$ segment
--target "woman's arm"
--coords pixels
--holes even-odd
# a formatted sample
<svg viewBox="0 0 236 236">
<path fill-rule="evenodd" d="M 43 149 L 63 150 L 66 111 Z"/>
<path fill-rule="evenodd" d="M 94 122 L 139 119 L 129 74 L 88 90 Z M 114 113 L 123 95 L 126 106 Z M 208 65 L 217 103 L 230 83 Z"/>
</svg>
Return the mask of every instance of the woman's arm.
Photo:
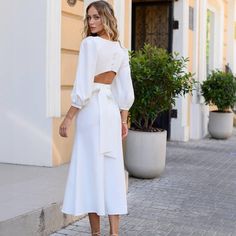
<svg viewBox="0 0 236 236">
<path fill-rule="evenodd" d="M 72 106 L 71 106 L 66 115 L 63 121 L 60 126 L 59 132 L 60 136 L 64 137 L 68 137 L 68 133 L 67 135 L 68 129 L 70 126 L 74 117 L 76 114 L 80 109 L 76 107 Z"/>
<path fill-rule="evenodd" d="M 128 110 L 122 110 L 120 111 L 121 117 L 122 124 L 123 123 L 127 123 L 128 114 Z"/>
<path fill-rule="evenodd" d="M 127 121 L 128 117 L 128 110 L 121 110 L 120 112 L 121 116 L 122 128 L 122 139 L 124 139 L 128 134 L 128 125 Z"/>
<path fill-rule="evenodd" d="M 134 92 L 133 87 L 129 62 L 129 57 L 128 50 L 123 51 L 125 52 L 124 56 L 123 61 L 119 70 L 118 75 L 114 82 L 113 87 L 113 92 L 115 97 L 118 102 L 119 107 L 121 116 L 122 128 L 122 139 L 124 139 L 128 134 L 128 126 L 127 122 L 128 116 L 128 111 L 132 105 L 134 101 Z"/>
</svg>

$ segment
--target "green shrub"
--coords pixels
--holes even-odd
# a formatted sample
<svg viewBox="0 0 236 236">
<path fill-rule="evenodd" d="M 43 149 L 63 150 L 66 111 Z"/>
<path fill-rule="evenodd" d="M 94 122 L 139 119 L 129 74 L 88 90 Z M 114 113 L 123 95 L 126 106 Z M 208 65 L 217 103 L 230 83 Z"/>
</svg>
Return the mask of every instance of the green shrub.
<svg viewBox="0 0 236 236">
<path fill-rule="evenodd" d="M 218 70 L 214 70 L 209 75 L 207 79 L 201 85 L 201 92 L 205 100 L 205 104 L 208 105 L 216 105 L 218 110 L 222 112 L 223 112 L 231 108 L 233 108 L 236 101 L 236 79 L 232 73 L 229 73 Z"/>
<path fill-rule="evenodd" d="M 188 59 L 181 57 L 176 53 L 172 55 L 165 50 L 157 47 L 147 44 L 141 49 L 130 53 L 130 63 L 135 95 L 135 100 L 133 105 L 130 110 L 131 127 L 145 131 L 153 131 L 153 123 L 161 112 L 169 110 L 175 103 L 175 98 L 179 95 L 184 95 L 192 91 L 194 80 L 192 79 L 193 75 L 185 70 Z"/>
</svg>

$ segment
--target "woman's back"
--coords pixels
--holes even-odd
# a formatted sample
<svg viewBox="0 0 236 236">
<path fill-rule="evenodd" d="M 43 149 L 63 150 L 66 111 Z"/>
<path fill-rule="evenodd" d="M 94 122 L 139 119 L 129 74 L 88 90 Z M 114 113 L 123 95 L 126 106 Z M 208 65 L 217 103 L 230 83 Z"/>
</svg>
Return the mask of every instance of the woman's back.
<svg viewBox="0 0 236 236">
<path fill-rule="evenodd" d="M 112 70 L 116 75 L 120 68 L 125 55 L 126 49 L 121 47 L 120 43 L 117 41 L 113 41 L 105 39 L 102 38 L 97 36 L 93 37 L 94 36 L 89 36 L 82 41 L 82 44 L 88 44 L 87 48 L 86 53 L 91 54 L 93 55 L 88 55 L 88 58 L 92 58 L 92 60 L 96 61 L 95 66 L 95 76 L 107 72 L 111 72 Z"/>
</svg>

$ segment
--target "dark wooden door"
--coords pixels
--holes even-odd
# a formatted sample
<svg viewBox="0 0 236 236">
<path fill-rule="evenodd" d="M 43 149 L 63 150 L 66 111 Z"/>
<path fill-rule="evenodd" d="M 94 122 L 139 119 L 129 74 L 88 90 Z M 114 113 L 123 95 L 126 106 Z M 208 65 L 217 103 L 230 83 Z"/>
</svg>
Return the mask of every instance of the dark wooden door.
<svg viewBox="0 0 236 236">
<path fill-rule="evenodd" d="M 173 30 L 173 2 L 168 0 L 164 1 L 142 1 L 138 0 L 132 2 L 132 50 L 136 50 L 142 48 L 146 42 L 156 46 L 167 49 L 170 52 L 172 52 Z M 171 119 L 170 115 L 170 111 L 161 114 L 154 123 L 156 127 L 162 128 L 167 130 L 167 138 L 170 139 L 170 123 Z"/>
</svg>

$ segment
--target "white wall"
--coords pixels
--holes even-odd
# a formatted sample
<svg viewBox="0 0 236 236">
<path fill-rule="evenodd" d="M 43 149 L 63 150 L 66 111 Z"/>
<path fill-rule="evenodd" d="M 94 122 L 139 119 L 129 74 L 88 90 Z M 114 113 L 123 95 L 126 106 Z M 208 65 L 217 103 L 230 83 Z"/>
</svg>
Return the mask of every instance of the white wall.
<svg viewBox="0 0 236 236">
<path fill-rule="evenodd" d="M 120 0 L 118 1 L 114 1 L 114 7 L 115 15 L 117 19 L 119 34 L 119 38 L 123 46 L 124 42 L 125 28 L 125 15 L 124 17 L 125 11 L 125 2 L 124 0 Z"/>
<path fill-rule="evenodd" d="M 179 52 L 180 56 L 187 57 L 188 57 L 188 4 L 187 0 L 182 0 L 184 1 L 180 1 L 174 2 L 174 19 L 178 21 L 179 21 L 179 29 L 175 30 L 174 29 L 173 38 L 173 51 Z M 187 123 L 188 109 L 188 102 L 186 97 L 181 97 L 177 99 L 176 100 L 176 106 L 173 108 L 178 110 L 178 117 L 176 118 L 172 118 L 171 121 L 171 140 L 174 140 L 185 141 L 189 140 L 189 128 Z"/>
<path fill-rule="evenodd" d="M 236 25 L 234 28 L 234 47 L 233 56 L 234 54 L 233 59 L 233 70 L 236 75 Z M 236 23 L 236 0 L 234 0 L 234 26 Z"/>
<path fill-rule="evenodd" d="M 235 75 L 236 73 L 236 46 L 235 31 L 236 13 L 236 0 L 230 0 L 229 2 L 228 11 L 229 9 L 228 24 L 228 39 L 227 58 L 227 62 L 229 63 L 230 67 Z"/>
<path fill-rule="evenodd" d="M 9 1 L 0 1 L 0 49 L 1 53 L 0 64 L 0 115 L 1 119 L 0 126 L 0 162 L 14 163 L 51 166 L 51 119 L 46 117 L 46 52 L 47 46 L 46 35 L 47 29 L 46 25 L 47 5 L 47 1 L 27 0 L 22 1 L 16 0 Z"/>
<path fill-rule="evenodd" d="M 193 71 L 195 74 L 195 78 L 200 84 L 207 78 L 206 71 L 206 32 L 207 10 L 207 0 L 203 0 L 199 2 L 195 0 L 195 27 L 194 36 L 195 40 L 194 45 L 195 49 L 194 54 L 194 58 Z M 207 135 L 208 113 L 209 115 L 208 107 L 204 105 L 204 100 L 200 93 L 200 89 L 194 91 L 191 105 L 190 122 L 190 139 L 200 139 Z"/>
<path fill-rule="evenodd" d="M 172 118 L 171 123 L 171 140 L 187 141 L 190 139 L 200 139 L 207 135 L 208 113 L 208 107 L 204 105 L 204 100 L 200 93 L 200 90 L 194 90 L 192 100 L 191 98 L 190 111 L 188 108 L 188 100 L 183 97 L 176 99 L 176 105 L 175 107 L 178 111 L 178 119 Z M 193 72 L 195 75 L 195 79 L 200 83 L 206 79 L 206 22 L 207 0 L 203 0 L 199 1 L 195 1 L 194 12 L 194 20 L 193 43 Z M 173 51 L 178 51 L 183 57 L 188 57 L 188 47 L 189 41 L 188 37 L 189 5 L 187 0 L 174 2 L 174 19 L 179 21 L 179 30 L 174 30 L 173 39 Z M 221 59 L 222 61 L 221 48 L 218 44 L 219 49 L 217 54 L 217 63 L 213 63 L 215 67 L 219 66 Z M 190 112 L 190 127 L 187 121 Z M 218 22 L 222 19 L 218 18 Z"/>
<path fill-rule="evenodd" d="M 199 41 L 197 38 L 195 43 L 198 44 L 198 51 L 194 52 L 197 54 L 196 59 L 195 69 L 196 75 L 196 79 L 201 83 L 207 78 L 206 71 L 206 33 L 207 9 L 211 10 L 214 16 L 212 24 L 213 26 L 212 30 L 213 30 L 214 39 L 212 45 L 211 57 L 213 58 L 211 67 L 214 69 L 225 69 L 222 67 L 223 63 L 223 40 L 224 28 L 223 30 L 224 22 L 224 6 L 222 0 L 215 0 L 214 5 L 212 5 L 206 0 L 202 0 L 197 2 L 195 7 L 197 11 L 196 14 L 196 20 L 199 24 L 197 35 L 199 36 Z M 200 90 L 194 93 L 193 100 L 191 106 L 191 112 L 190 139 L 200 139 L 208 134 L 208 123 L 209 107 L 204 105 L 204 98 L 200 94 Z"/>
</svg>

